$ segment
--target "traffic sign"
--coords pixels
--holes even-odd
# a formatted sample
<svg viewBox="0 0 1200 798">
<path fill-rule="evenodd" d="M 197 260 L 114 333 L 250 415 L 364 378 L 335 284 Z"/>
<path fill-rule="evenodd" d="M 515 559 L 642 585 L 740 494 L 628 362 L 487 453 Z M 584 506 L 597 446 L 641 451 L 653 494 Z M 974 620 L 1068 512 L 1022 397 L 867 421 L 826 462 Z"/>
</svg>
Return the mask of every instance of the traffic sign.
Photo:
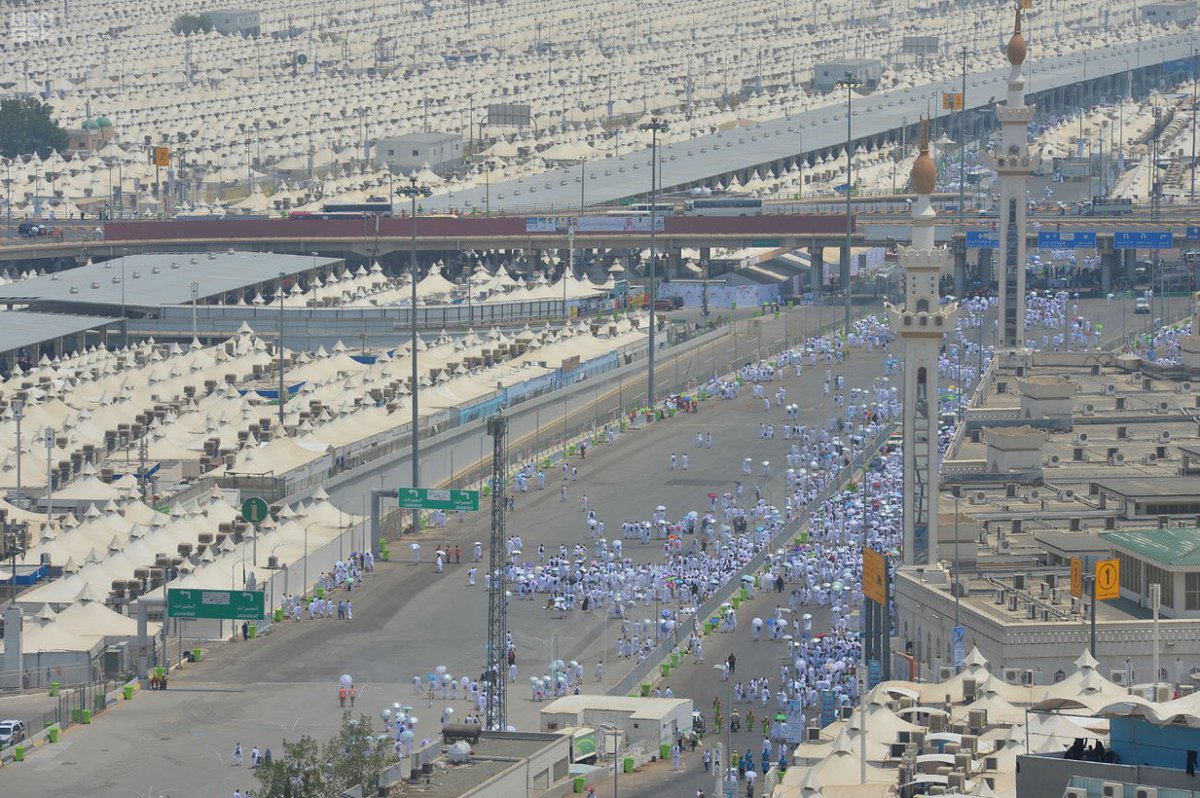
<svg viewBox="0 0 1200 798">
<path fill-rule="evenodd" d="M 966 236 L 966 245 L 969 248 L 984 249 L 999 249 L 1000 242 L 998 233 L 990 231 L 967 231 Z"/>
<path fill-rule="evenodd" d="M 884 605 L 886 601 L 886 568 L 883 556 L 869 547 L 863 547 L 863 587 L 864 595 L 869 599 L 880 605 Z"/>
<path fill-rule="evenodd" d="M 1097 561 L 1095 570 L 1096 590 L 1095 597 L 1099 600 L 1116 599 L 1120 597 L 1119 573 L 1119 560 L 1115 559 Z"/>
<path fill-rule="evenodd" d="M 1058 232 L 1054 231 L 1038 231 L 1038 248 L 1045 249 L 1077 249 L 1084 248 L 1093 249 L 1097 247 L 1096 232 L 1092 231 Z"/>
<path fill-rule="evenodd" d="M 1173 233 L 1169 231 L 1114 231 L 1114 249 L 1173 249 Z"/>
<path fill-rule="evenodd" d="M 1077 598 L 1081 598 L 1083 590 L 1083 565 L 1081 560 L 1075 556 L 1070 559 L 1070 589 L 1071 595 Z"/>
<path fill-rule="evenodd" d="M 965 658 L 965 626 L 953 626 L 951 632 L 951 638 L 953 662 L 955 667 L 960 666 Z"/>
<path fill-rule="evenodd" d="M 262 523 L 268 516 L 269 511 L 268 506 L 265 500 L 259 497 L 249 497 L 243 501 L 241 508 L 241 513 L 244 520 L 250 523 L 257 524 Z"/>
<path fill-rule="evenodd" d="M 183 589 L 171 588 L 167 590 L 167 617 L 194 619 L 250 620 L 261 620 L 264 616 L 264 591 Z"/>
<path fill-rule="evenodd" d="M 170 148 L 162 146 L 153 147 L 152 158 L 152 164 L 158 167 L 170 167 Z"/>
<path fill-rule="evenodd" d="M 1186 240 L 1200 240 L 1200 226 L 1192 226 L 1190 225 L 1186 227 Z"/>
<path fill-rule="evenodd" d="M 960 92 L 944 92 L 942 95 L 942 109 L 946 110 L 961 111 L 963 107 L 963 94 Z"/>
<path fill-rule="evenodd" d="M 403 509 L 434 509 L 460 511 L 477 511 L 479 507 L 479 491 L 465 490 L 428 489 L 413 488 L 398 488 L 399 507 Z"/>
</svg>

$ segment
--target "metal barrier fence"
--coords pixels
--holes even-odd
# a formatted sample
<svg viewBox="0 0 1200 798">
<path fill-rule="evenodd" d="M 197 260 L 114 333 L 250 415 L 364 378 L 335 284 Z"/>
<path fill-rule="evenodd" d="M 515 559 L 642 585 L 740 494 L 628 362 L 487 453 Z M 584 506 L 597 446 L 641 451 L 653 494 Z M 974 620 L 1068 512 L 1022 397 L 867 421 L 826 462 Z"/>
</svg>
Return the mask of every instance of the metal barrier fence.
<svg viewBox="0 0 1200 798">
<path fill-rule="evenodd" d="M 700 623 L 717 613 L 719 609 L 740 587 L 743 577 L 752 575 L 764 566 L 767 556 L 778 548 L 780 543 L 790 536 L 798 533 L 807 522 L 808 512 L 799 512 L 794 520 L 783 525 L 778 533 L 750 560 L 698 609 L 694 617 Z M 656 669 L 678 644 L 691 634 L 678 624 L 675 632 L 657 645 L 641 664 L 636 667 L 609 690 L 609 694 L 618 695 L 628 694 Z M 899 422 L 893 422 L 882 429 L 872 441 L 846 467 L 841 470 L 835 480 L 825 487 L 806 508 L 819 506 L 844 489 L 855 473 L 873 459 L 891 434 L 899 427 Z"/>
</svg>

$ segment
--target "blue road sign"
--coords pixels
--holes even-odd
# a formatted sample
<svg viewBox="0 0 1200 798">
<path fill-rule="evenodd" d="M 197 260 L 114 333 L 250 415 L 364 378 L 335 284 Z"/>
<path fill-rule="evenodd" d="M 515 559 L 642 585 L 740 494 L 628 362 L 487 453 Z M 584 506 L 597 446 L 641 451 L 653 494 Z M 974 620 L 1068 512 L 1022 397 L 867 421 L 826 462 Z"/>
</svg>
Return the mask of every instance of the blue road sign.
<svg viewBox="0 0 1200 798">
<path fill-rule="evenodd" d="M 961 626 L 953 626 L 952 631 L 951 639 L 953 660 L 955 667 L 960 666 L 965 656 L 965 627 Z"/>
<path fill-rule="evenodd" d="M 1200 226 L 1187 226 L 1186 231 L 1186 236 L 1187 240 L 1200 240 Z"/>
<path fill-rule="evenodd" d="M 1173 249 L 1173 233 L 1169 231 L 1114 231 L 1114 249 Z"/>
<path fill-rule="evenodd" d="M 1089 231 L 1060 232 L 1056 231 L 1038 231 L 1038 248 L 1045 249 L 1076 249 L 1085 248 L 1092 249 L 1096 248 L 1096 232 Z"/>
<path fill-rule="evenodd" d="M 969 248 L 986 249 L 999 249 L 1000 244 L 998 233 L 991 231 L 968 231 L 966 234 L 966 245 Z"/>
</svg>

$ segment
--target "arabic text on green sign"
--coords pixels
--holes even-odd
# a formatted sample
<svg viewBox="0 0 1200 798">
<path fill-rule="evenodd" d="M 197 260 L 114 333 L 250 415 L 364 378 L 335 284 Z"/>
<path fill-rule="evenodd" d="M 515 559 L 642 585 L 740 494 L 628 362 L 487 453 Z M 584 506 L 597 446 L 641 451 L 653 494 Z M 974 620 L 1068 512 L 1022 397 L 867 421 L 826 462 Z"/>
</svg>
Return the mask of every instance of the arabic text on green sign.
<svg viewBox="0 0 1200 798">
<path fill-rule="evenodd" d="M 194 619 L 259 620 L 264 617 L 264 595 L 263 591 L 185 589 L 171 588 L 167 590 L 167 617 Z"/>
<path fill-rule="evenodd" d="M 479 492 L 466 490 L 424 489 L 416 488 L 399 488 L 397 496 L 400 507 L 404 509 L 429 509 L 475 511 L 479 510 Z"/>
</svg>

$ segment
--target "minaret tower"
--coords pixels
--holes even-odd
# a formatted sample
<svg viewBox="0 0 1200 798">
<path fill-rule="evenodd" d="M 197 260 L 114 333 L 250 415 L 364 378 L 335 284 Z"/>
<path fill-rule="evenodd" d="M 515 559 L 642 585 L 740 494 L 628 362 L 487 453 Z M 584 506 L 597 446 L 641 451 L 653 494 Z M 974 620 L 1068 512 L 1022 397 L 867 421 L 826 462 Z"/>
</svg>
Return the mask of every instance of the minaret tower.
<svg viewBox="0 0 1200 798">
<path fill-rule="evenodd" d="M 988 160 L 1000 178 L 998 276 L 999 322 L 998 349 L 1023 349 L 1025 345 L 1025 293 L 1027 181 L 1035 166 L 1035 159 L 1030 155 L 1027 133 L 1034 109 L 1024 104 L 1024 80 L 1022 69 L 1027 53 L 1027 46 L 1021 31 L 1021 9 L 1016 7 L 1014 32 L 1007 45 L 1007 56 L 1010 66 L 1006 104 L 995 109 L 1001 127 L 1000 142 Z"/>
<path fill-rule="evenodd" d="M 936 187 L 936 167 L 929 154 L 927 121 L 922 120 L 920 152 L 911 171 L 912 191 L 918 196 L 912 206 L 911 246 L 899 249 L 899 259 L 904 275 L 904 307 L 886 304 L 891 326 L 904 341 L 903 448 L 904 487 L 903 494 L 903 565 L 919 565 L 937 563 L 937 493 L 939 464 L 937 441 L 938 400 L 938 358 L 944 335 L 955 327 L 958 310 L 957 304 L 940 304 L 939 283 L 941 275 L 953 271 L 953 255 L 947 248 L 934 246 L 936 213 L 929 199 Z"/>
</svg>

